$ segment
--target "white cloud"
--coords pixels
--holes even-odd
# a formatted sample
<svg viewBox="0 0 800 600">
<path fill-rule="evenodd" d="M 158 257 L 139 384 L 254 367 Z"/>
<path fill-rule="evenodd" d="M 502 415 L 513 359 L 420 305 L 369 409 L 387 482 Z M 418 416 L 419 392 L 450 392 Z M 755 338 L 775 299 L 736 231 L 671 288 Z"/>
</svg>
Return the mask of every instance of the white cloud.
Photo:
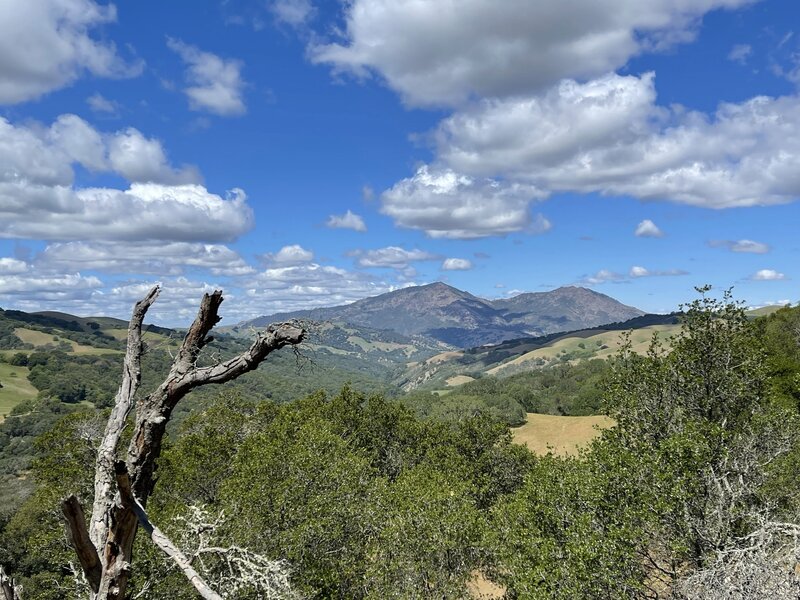
<svg viewBox="0 0 800 600">
<path fill-rule="evenodd" d="M 638 224 L 635 231 L 635 237 L 652 237 L 659 238 L 664 236 L 663 232 L 662 232 L 652 220 L 646 219 Z"/>
<path fill-rule="evenodd" d="M 72 274 L 58 275 L 27 274 L 23 276 L 15 275 L 0 275 L 0 299 L 4 296 L 32 294 L 54 298 L 67 297 L 74 290 L 96 289 L 102 286 L 102 282 L 94 276 L 85 277 L 77 273 Z"/>
<path fill-rule="evenodd" d="M 713 240 L 709 242 L 709 245 L 713 247 L 722 247 L 734 252 L 745 253 L 765 254 L 770 251 L 769 245 L 751 240 L 743 239 L 738 241 L 730 240 Z"/>
<path fill-rule="evenodd" d="M 361 232 L 365 232 L 367 228 L 362 217 L 348 210 L 344 215 L 330 215 L 325 225 L 330 228 L 337 228 L 350 229 Z"/>
<path fill-rule="evenodd" d="M 186 79 L 189 86 L 184 89 L 193 110 L 203 110 L 224 116 L 244 115 L 246 109 L 242 96 L 245 83 L 241 76 L 242 62 L 237 60 L 226 60 L 212 53 L 199 50 L 198 48 L 170 38 L 168 42 L 169 48 L 176 52 L 187 65 Z"/>
<path fill-rule="evenodd" d="M 402 180 L 383 193 L 381 212 L 393 218 L 400 227 L 424 230 L 429 237 L 438 238 L 467 239 L 506 234 L 525 230 L 536 233 L 550 229 L 550 223 L 540 215 L 532 220 L 528 210 L 529 202 L 542 195 L 535 187 L 528 184 L 510 183 L 487 179 L 478 179 L 458 174 L 452 170 L 438 170 L 422 165 L 413 177 Z"/>
<path fill-rule="evenodd" d="M 734 8 L 749 4 L 752 0 L 577 0 L 567 2 L 532 2 L 528 0 L 462 0 L 456 4 L 449 0 L 354 0 L 346 4 L 346 32 L 344 42 L 312 46 L 311 55 L 315 62 L 331 64 L 336 71 L 348 71 L 363 77 L 374 71 L 378 73 L 411 104 L 456 104 L 476 95 L 502 97 L 540 91 L 565 78 L 588 79 L 621 67 L 642 51 L 661 50 L 673 44 L 691 40 L 703 14 L 717 8 Z"/>
<path fill-rule="evenodd" d="M 752 46 L 748 44 L 735 44 L 732 48 L 727 57 L 731 61 L 744 65 L 752 53 Z"/>
<path fill-rule="evenodd" d="M 632 266 L 629 272 L 629 277 L 636 278 L 658 276 L 678 276 L 687 275 L 688 272 L 680 269 L 658 270 L 649 270 L 640 266 Z"/>
<path fill-rule="evenodd" d="M 441 268 L 446 271 L 463 270 L 469 270 L 473 268 L 473 265 L 471 261 L 467 259 L 455 258 L 448 258 L 443 261 Z"/>
<path fill-rule="evenodd" d="M 198 170 L 193 167 L 185 167 L 181 169 L 176 169 L 170 166 L 163 148 L 158 140 L 146 137 L 134 128 L 129 128 L 110 137 L 108 144 L 109 159 L 111 168 L 130 181 L 141 182 L 152 182 L 168 184 L 200 183 L 201 179 Z"/>
<path fill-rule="evenodd" d="M 169 275 L 179 275 L 190 269 L 208 270 L 215 275 L 241 276 L 255 273 L 255 269 L 247 264 L 238 253 L 224 245 L 181 242 L 74 242 L 50 244 L 36 258 L 36 267 L 57 270 L 77 269 L 83 271 L 92 270 L 116 273 L 129 273 Z"/>
<path fill-rule="evenodd" d="M 680 276 L 689 274 L 685 271 L 680 269 L 656 270 L 651 270 L 641 266 L 632 266 L 626 275 L 621 273 L 605 269 L 599 271 L 593 275 L 585 277 L 578 282 L 585 285 L 597 285 L 607 283 L 630 283 L 630 281 L 644 277 Z"/>
<path fill-rule="evenodd" d="M 722 103 L 712 117 L 678 107 L 667 109 L 656 106 L 653 74 L 636 77 L 611 74 L 586 83 L 566 81 L 541 96 L 519 97 L 502 100 L 485 100 L 444 120 L 436 132 L 439 165 L 471 176 L 498 177 L 535 186 L 544 193 L 562 191 L 627 195 L 646 200 L 667 200 L 711 208 L 721 208 L 776 204 L 794 201 L 800 194 L 800 96 L 757 97 L 739 104 Z"/>
<path fill-rule="evenodd" d="M 282 267 L 298 265 L 311 262 L 314 257 L 313 252 L 305 249 L 299 245 L 295 244 L 282 247 L 277 253 L 270 253 L 259 256 L 259 259 L 266 265 L 273 265 Z"/>
<path fill-rule="evenodd" d="M 19 2 L 7 0 L 0 3 L 0 103 L 12 104 L 34 99 L 70 84 L 85 72 L 102 77 L 127 77 L 139 74 L 143 66 L 141 62 L 127 63 L 117 55 L 114 44 L 93 39 L 90 32 L 117 19 L 114 5 L 100 5 L 91 0 L 26 0 Z"/>
<path fill-rule="evenodd" d="M 786 275 L 775 270 L 771 269 L 763 269 L 758 271 L 750 277 L 751 280 L 758 281 L 774 281 L 783 280 L 787 279 Z"/>
<path fill-rule="evenodd" d="M 7 257 L 0 257 L 0 275 L 8 275 L 24 273 L 29 270 L 29 265 L 24 261 Z"/>
<path fill-rule="evenodd" d="M 391 291 L 395 286 L 360 272 L 354 272 L 331 266 L 324 266 L 314 263 L 308 263 L 294 266 L 269 268 L 255 276 L 246 285 L 246 295 L 249 300 L 250 316 L 348 303 L 363 298 Z"/>
<path fill-rule="evenodd" d="M 584 278 L 579 282 L 588 285 L 596 285 L 611 282 L 620 282 L 624 280 L 625 276 L 619 273 L 604 269 L 603 269 L 592 275 Z"/>
<path fill-rule="evenodd" d="M 106 98 L 98 93 L 96 93 L 87 98 L 87 103 L 92 111 L 99 113 L 104 113 L 112 115 L 118 113 L 120 106 L 118 102 Z"/>
<path fill-rule="evenodd" d="M 74 190 L 65 186 L 36 186 L 26 183 L 0 183 L 0 237 L 55 240 L 157 240 L 222 242 L 234 239 L 251 228 L 254 217 L 242 190 L 234 189 L 226 200 L 199 185 L 164 186 L 159 184 L 133 184 L 125 191 L 106 188 L 86 188 Z"/>
<path fill-rule="evenodd" d="M 309 0 L 273 0 L 269 7 L 270 10 L 278 21 L 296 27 L 304 25 L 314 15 L 314 7 Z"/>
<path fill-rule="evenodd" d="M 409 267 L 409 263 L 416 262 L 438 260 L 440 256 L 418 249 L 408 250 L 395 246 L 391 246 L 372 250 L 358 250 L 350 252 L 349 255 L 357 258 L 357 266 L 365 268 L 390 268 L 399 270 L 403 270 Z"/>
<path fill-rule="evenodd" d="M 49 128 L 35 124 L 21 128 L 0 117 L 0 237 L 55 240 L 140 239 L 172 239 L 178 241 L 224 241 L 234 239 L 252 226 L 252 213 L 241 190 L 233 190 L 227 200 L 211 193 L 200 185 L 176 185 L 181 182 L 199 180 L 199 175 L 194 168 L 176 169 L 170 166 L 160 142 L 146 138 L 134 128 L 115 134 L 102 134 L 75 115 L 61 115 Z M 98 172 L 113 170 L 135 182 L 126 190 L 107 188 L 82 188 L 74 186 L 74 163 Z M 155 183 L 141 183 L 136 180 L 150 181 Z"/>
</svg>

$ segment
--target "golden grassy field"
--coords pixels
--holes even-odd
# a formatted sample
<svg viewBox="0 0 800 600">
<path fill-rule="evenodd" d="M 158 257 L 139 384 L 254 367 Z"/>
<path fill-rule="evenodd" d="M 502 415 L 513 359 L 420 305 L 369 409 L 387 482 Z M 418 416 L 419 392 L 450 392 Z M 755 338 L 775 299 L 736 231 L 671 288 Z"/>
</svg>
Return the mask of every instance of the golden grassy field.
<svg viewBox="0 0 800 600">
<path fill-rule="evenodd" d="M 575 353 L 591 351 L 591 358 L 607 358 L 614 355 L 620 348 L 622 331 L 605 331 L 589 337 L 567 337 L 559 339 L 544 347 L 530 351 L 507 362 L 487 370 L 488 375 L 496 375 L 509 367 L 522 365 L 528 362 L 539 360 L 550 361 L 558 359 L 560 355 L 567 353 Z M 668 337 L 677 334 L 680 330 L 680 325 L 657 325 L 638 329 L 633 331 L 631 337 L 634 351 L 640 353 L 646 352 L 653 334 L 657 332 L 662 340 L 666 342 Z"/>
<path fill-rule="evenodd" d="M 540 455 L 544 455 L 551 451 L 557 456 L 566 456 L 576 454 L 579 448 L 586 445 L 599 434 L 598 428 L 602 429 L 614 426 L 614 421 L 608 417 L 602 415 L 594 416 L 563 416 L 528 413 L 526 424 L 512 429 L 513 441 L 519 444 L 524 444 L 533 452 Z"/>
</svg>

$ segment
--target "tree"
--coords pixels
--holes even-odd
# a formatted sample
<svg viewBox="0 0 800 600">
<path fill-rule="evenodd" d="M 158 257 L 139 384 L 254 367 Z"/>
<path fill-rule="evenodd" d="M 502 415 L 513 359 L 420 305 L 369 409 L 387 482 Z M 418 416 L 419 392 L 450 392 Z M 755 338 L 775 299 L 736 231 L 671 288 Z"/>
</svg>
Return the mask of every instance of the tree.
<svg viewBox="0 0 800 600">
<path fill-rule="evenodd" d="M 199 366 L 198 359 L 202 350 L 213 338 L 208 334 L 219 320 L 218 309 L 223 299 L 221 290 L 203 296 L 197 317 L 189 328 L 166 378 L 152 393 L 136 402 L 133 432 L 124 460 L 117 460 L 118 449 L 141 381 L 141 361 L 143 352 L 142 325 L 145 316 L 161 289 L 157 286 L 135 305 L 129 325 L 122 379 L 98 449 L 94 477 L 94 498 L 89 527 L 87 528 L 83 508 L 75 494 L 65 498 L 61 506 L 67 522 L 70 540 L 91 590 L 93 600 L 120 600 L 125 598 L 131 567 L 133 543 L 140 525 L 149 533 L 156 545 L 172 557 L 204 598 L 221 598 L 203 582 L 185 555 L 149 521 L 145 508 L 155 484 L 154 472 L 168 421 L 177 403 L 193 389 L 212 383 L 224 383 L 256 368 L 272 352 L 286 346 L 295 346 L 303 341 L 306 331 L 292 322 L 272 325 L 259 334 L 248 350 L 228 360 L 208 366 Z"/>
<path fill-rule="evenodd" d="M 780 406 L 771 397 L 766 355 L 756 327 L 748 319 L 741 304 L 733 301 L 728 291 L 720 301 L 707 296 L 710 287 L 699 288 L 702 297 L 687 306 L 681 334 L 672 339 L 670 352 L 655 338 L 646 357 L 635 355 L 629 345 L 624 346 L 613 370 L 609 390 L 611 415 L 618 423 L 617 427 L 605 433 L 594 449 L 604 443 L 611 452 L 630 452 L 642 458 L 641 483 L 659 492 L 658 504 L 652 506 L 655 519 L 643 560 L 652 567 L 649 579 L 660 578 L 669 587 L 687 571 L 704 571 L 724 557 L 736 555 L 761 523 L 796 521 L 799 516 L 790 504 L 798 491 L 796 477 L 788 478 L 780 489 L 774 482 L 800 448 L 800 423 L 796 412 Z"/>
</svg>

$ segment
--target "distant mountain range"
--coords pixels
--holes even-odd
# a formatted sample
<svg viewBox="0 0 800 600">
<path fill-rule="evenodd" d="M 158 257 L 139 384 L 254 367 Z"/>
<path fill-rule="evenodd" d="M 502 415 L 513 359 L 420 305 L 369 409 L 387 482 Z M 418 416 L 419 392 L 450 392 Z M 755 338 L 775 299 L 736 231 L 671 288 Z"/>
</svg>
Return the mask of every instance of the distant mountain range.
<svg viewBox="0 0 800 600">
<path fill-rule="evenodd" d="M 624 321 L 646 314 L 639 309 L 625 305 L 606 295 L 581 287 L 563 287 L 547 292 L 520 294 L 507 299 L 493 300 L 483 299 L 443 283 L 439 282 L 426 285 L 405 288 L 355 302 L 347 305 L 265 315 L 241 324 L 240 328 L 244 326 L 262 327 L 273 322 L 294 319 L 301 319 L 322 322 L 341 322 L 373 329 L 393 331 L 408 336 L 423 336 L 460 348 L 469 348 L 524 337 L 535 337 L 559 332 L 583 329 L 611 323 Z"/>
</svg>

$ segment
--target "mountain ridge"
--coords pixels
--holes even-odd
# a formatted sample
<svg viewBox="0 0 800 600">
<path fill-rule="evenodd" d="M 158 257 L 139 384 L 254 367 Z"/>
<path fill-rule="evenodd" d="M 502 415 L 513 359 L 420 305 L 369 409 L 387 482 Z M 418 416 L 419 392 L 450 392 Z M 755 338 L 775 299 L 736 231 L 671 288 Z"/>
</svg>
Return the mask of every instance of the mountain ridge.
<svg viewBox="0 0 800 600">
<path fill-rule="evenodd" d="M 544 335 L 623 321 L 646 314 L 637 308 L 625 305 L 606 295 L 578 286 L 565 286 L 546 292 L 523 293 L 509 298 L 494 300 L 484 299 L 441 282 L 403 288 L 343 305 L 277 313 L 263 316 L 244 322 L 240 326 L 263 326 L 276 320 L 303 319 L 317 321 L 340 321 L 371 328 L 395 331 L 404 335 L 424 335 L 441 342 L 463 348 L 499 343 L 509 339 Z"/>
</svg>

